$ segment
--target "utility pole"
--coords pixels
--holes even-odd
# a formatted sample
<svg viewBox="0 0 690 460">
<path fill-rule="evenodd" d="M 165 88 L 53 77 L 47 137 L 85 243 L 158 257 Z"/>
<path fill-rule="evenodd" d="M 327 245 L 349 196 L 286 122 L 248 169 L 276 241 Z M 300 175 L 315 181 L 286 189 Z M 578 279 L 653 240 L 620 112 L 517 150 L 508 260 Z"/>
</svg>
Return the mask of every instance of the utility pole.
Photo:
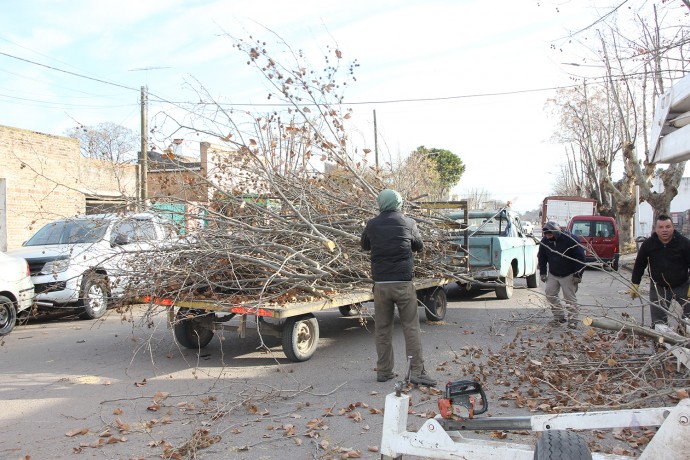
<svg viewBox="0 0 690 460">
<path fill-rule="evenodd" d="M 375 160 L 375 164 L 376 170 L 378 173 L 379 165 L 378 147 L 377 126 L 376 112 L 374 109 L 373 112 L 374 132 Z"/>
<path fill-rule="evenodd" d="M 147 204 L 147 169 L 148 157 L 147 153 L 148 149 L 147 142 L 147 90 L 146 86 L 141 86 L 141 144 L 138 162 L 138 187 L 139 185 L 138 196 L 139 200 L 138 207 L 140 211 L 146 210 Z"/>
</svg>

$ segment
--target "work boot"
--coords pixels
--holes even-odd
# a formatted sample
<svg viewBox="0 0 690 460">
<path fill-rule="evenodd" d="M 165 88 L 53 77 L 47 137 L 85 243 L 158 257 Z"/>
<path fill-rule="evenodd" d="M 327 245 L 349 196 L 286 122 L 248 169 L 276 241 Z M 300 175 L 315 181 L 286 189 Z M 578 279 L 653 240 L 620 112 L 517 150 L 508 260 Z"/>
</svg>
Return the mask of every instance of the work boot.
<svg viewBox="0 0 690 460">
<path fill-rule="evenodd" d="M 412 384 L 425 386 L 434 387 L 437 385 L 437 382 L 427 374 L 424 372 L 418 376 L 411 376 L 410 381 Z"/>
<path fill-rule="evenodd" d="M 555 327 L 565 325 L 563 324 L 567 323 L 567 319 L 563 318 L 554 318 L 550 323 L 550 325 Z"/>
<path fill-rule="evenodd" d="M 385 382 L 395 378 L 395 374 L 393 373 L 378 373 L 377 376 L 377 382 Z"/>
</svg>

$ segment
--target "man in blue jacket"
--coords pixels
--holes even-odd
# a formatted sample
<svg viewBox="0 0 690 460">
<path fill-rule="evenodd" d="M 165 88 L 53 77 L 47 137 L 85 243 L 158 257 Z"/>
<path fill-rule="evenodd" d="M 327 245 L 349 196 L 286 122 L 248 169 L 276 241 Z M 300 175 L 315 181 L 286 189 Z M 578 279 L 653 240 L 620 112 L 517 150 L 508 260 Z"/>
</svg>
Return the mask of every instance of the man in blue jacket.
<svg viewBox="0 0 690 460">
<path fill-rule="evenodd" d="M 547 222 L 542 231 L 542 237 L 538 253 L 538 261 L 541 280 L 545 285 L 545 294 L 554 316 L 554 323 L 559 324 L 568 323 L 568 326 L 576 328 L 578 309 L 576 295 L 585 268 L 586 254 L 578 238 L 563 229 L 555 222 Z M 565 306 L 562 305 L 558 295 L 562 289 Z"/>
<path fill-rule="evenodd" d="M 654 233 L 641 244 L 636 257 L 631 280 L 633 284 L 630 294 L 633 299 L 639 296 L 639 285 L 646 268 L 649 266 L 651 314 L 652 324 L 668 324 L 668 314 L 673 298 L 683 307 L 683 318 L 687 321 L 690 316 L 690 304 L 688 300 L 690 288 L 689 276 L 690 262 L 690 240 L 675 230 L 672 221 L 668 215 L 659 214 L 655 221 Z"/>
<path fill-rule="evenodd" d="M 371 251 L 371 275 L 374 282 L 375 336 L 377 355 L 377 381 L 384 382 L 394 378 L 394 356 L 392 342 L 392 337 L 395 308 L 397 306 L 405 340 L 407 356 L 411 356 L 410 382 L 418 385 L 435 386 L 437 382 L 426 373 L 423 362 L 416 290 L 413 283 L 414 273 L 413 252 L 422 252 L 424 247 L 422 239 L 414 220 L 403 215 L 402 211 L 403 199 L 399 193 L 390 189 L 384 189 L 378 196 L 377 201 L 380 212 L 378 216 L 369 220 L 361 236 L 361 246 L 364 251 Z"/>
</svg>

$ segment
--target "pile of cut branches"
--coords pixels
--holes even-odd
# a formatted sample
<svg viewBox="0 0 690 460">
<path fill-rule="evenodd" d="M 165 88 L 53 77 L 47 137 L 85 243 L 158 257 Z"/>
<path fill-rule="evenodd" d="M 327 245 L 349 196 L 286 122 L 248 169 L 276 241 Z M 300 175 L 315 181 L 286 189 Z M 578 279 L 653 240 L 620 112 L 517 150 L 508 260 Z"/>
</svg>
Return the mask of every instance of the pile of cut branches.
<svg viewBox="0 0 690 460">
<path fill-rule="evenodd" d="M 158 297 L 223 299 L 235 303 L 246 303 L 258 300 L 280 304 L 291 301 L 308 300 L 354 289 L 370 287 L 370 258 L 360 247 L 360 238 L 366 221 L 378 214 L 375 194 L 355 183 L 355 178 L 345 180 L 347 172 L 339 169 L 339 174 L 320 174 L 310 176 L 277 174 L 250 161 L 244 161 L 244 172 L 254 165 L 251 176 L 266 186 L 258 193 L 242 193 L 248 189 L 245 182 L 237 183 L 232 191 L 217 193 L 199 229 L 189 237 L 170 248 L 158 249 L 138 262 L 134 272 L 143 273 L 136 289 Z M 404 212 L 416 220 L 425 243 L 425 251 L 415 257 L 416 278 L 453 277 L 458 268 L 446 263 L 457 250 L 450 241 L 451 235 L 436 223 L 446 218 L 409 203 Z M 249 154 L 251 160 L 260 161 Z"/>
</svg>

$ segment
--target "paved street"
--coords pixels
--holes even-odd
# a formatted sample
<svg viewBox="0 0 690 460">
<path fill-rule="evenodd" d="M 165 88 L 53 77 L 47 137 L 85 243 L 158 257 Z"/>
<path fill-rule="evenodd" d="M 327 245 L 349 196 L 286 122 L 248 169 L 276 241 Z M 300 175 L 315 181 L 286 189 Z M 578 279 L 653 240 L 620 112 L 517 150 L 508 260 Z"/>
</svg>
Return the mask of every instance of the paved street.
<svg viewBox="0 0 690 460">
<path fill-rule="evenodd" d="M 380 444 L 382 416 L 385 395 L 393 390 L 393 382 L 376 383 L 373 321 L 362 326 L 357 318 L 342 318 L 335 310 L 317 314 L 322 334 L 316 354 L 307 362 L 293 363 L 286 359 L 278 338 L 265 337 L 265 348 L 257 348 L 260 342 L 254 329 L 243 341 L 230 331 L 220 334 L 200 353 L 177 347 L 162 315 L 143 325 L 139 308 L 132 313 L 120 314 L 113 311 L 101 321 L 61 320 L 23 324 L 3 340 L 0 349 L 0 393 L 4 404 L 0 416 L 0 458 L 64 458 L 77 456 L 87 458 L 158 458 L 172 447 L 189 456 L 191 440 L 195 439 L 199 458 L 320 458 L 349 449 L 359 450 L 363 458 L 379 458 L 374 449 Z M 457 288 L 450 289 L 446 320 L 437 324 L 425 322 L 421 308 L 423 342 L 428 370 L 442 382 L 463 377 L 462 369 L 512 340 L 518 330 L 538 338 L 556 333 L 547 324 L 551 316 L 544 308 L 542 289 L 527 290 L 522 279 L 511 300 L 497 300 L 493 293 L 462 295 Z M 641 312 L 640 304 L 631 304 L 624 294 L 628 272 L 622 268 L 620 274 L 587 270 L 580 292 L 583 313 L 617 315 L 624 311 L 635 316 Z M 498 404 L 497 398 L 505 389 L 486 387 L 492 415 L 529 415 L 527 411 Z M 411 393 L 416 415 L 436 410 L 436 398 L 414 388 Z M 396 373 L 404 374 L 404 349 L 400 327 L 395 323 Z M 420 427 L 424 419 L 411 415 L 411 429 Z M 508 435 L 515 442 L 532 442 L 528 436 Z M 584 325 L 574 333 L 585 334 Z"/>
</svg>

